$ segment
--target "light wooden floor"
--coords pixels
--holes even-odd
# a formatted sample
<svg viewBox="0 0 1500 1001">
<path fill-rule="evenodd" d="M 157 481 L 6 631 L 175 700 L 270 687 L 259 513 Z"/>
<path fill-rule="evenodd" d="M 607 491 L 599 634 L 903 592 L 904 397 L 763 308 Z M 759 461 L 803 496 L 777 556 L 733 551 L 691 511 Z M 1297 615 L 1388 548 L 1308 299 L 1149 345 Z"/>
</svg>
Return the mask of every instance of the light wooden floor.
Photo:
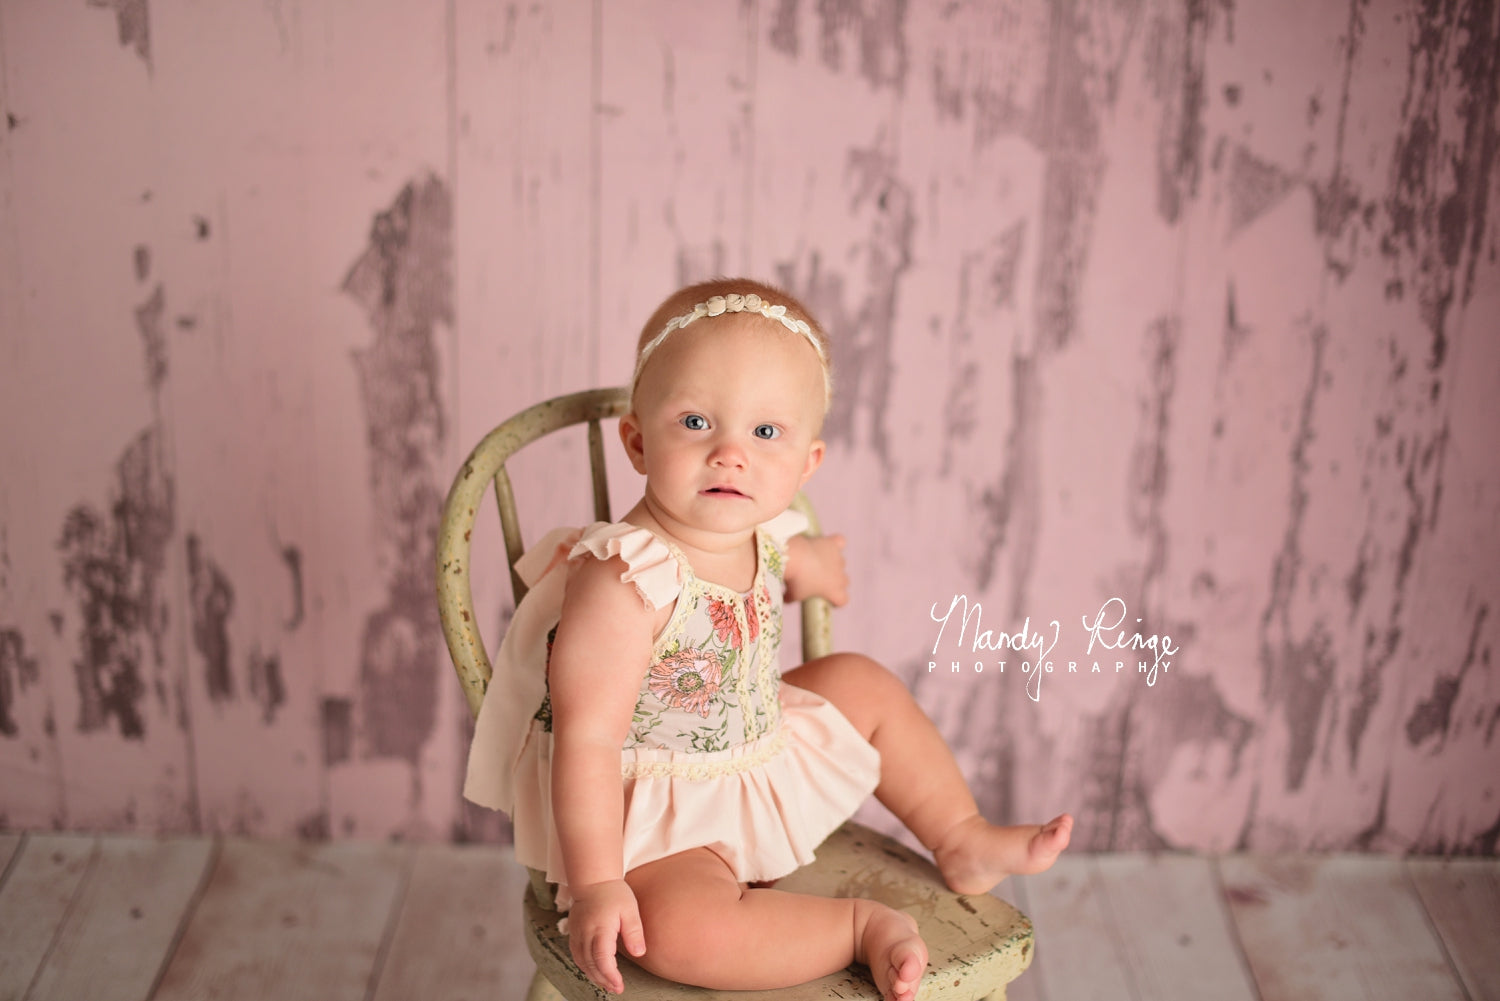
<svg viewBox="0 0 1500 1001">
<path fill-rule="evenodd" d="M 232 839 L 174 839 L 0 834 L 0 1001 L 122 1001 L 198 999 L 505 1001 L 521 997 L 532 966 L 516 936 L 523 876 L 504 850 L 484 847 L 337 843 L 312 845 Z M 1354 857 L 1073 856 L 1045 874 L 1018 880 L 1002 893 L 1033 917 L 1037 930 L 1036 962 L 1011 988 L 1012 1001 L 1207 999 L 1211 1001 L 1353 999 L 1500 999 L 1500 862 Z"/>
</svg>

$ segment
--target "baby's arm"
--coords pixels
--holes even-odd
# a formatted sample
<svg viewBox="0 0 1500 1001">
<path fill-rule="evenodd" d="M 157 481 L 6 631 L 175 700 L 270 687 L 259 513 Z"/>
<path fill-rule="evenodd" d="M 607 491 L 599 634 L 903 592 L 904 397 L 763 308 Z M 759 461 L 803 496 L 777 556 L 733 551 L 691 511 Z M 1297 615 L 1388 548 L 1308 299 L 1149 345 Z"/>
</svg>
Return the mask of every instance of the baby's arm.
<svg viewBox="0 0 1500 1001">
<path fill-rule="evenodd" d="M 635 898 L 623 879 L 621 751 L 652 650 L 653 616 L 633 586 L 619 579 L 626 566 L 618 558 L 607 561 L 585 560 L 570 575 L 550 661 L 549 684 L 553 715 L 552 805 L 569 884 L 575 899 L 569 915 L 570 946 L 574 959 L 596 984 L 617 993 L 624 989 L 615 958 L 616 939 L 623 937 L 628 952 L 639 957 L 646 948 Z"/>
<path fill-rule="evenodd" d="M 823 597 L 839 608 L 847 603 L 849 581 L 843 554 L 845 541 L 843 535 L 825 536 L 794 535 L 788 540 L 785 576 L 786 600 L 797 601 L 812 597 Z"/>
</svg>

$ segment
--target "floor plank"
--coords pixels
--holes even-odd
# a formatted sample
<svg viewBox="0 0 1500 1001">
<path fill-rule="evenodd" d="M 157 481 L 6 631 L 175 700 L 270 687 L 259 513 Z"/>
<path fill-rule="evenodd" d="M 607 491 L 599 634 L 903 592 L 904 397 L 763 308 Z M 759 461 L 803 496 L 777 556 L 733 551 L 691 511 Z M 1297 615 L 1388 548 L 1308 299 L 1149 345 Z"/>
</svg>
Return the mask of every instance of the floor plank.
<svg viewBox="0 0 1500 1001">
<path fill-rule="evenodd" d="M 1085 998 L 1108 998 L 1112 1001 L 1143 1001 L 1122 952 L 1116 924 L 1093 855 L 1064 856 L 1047 872 L 1026 876 L 1025 891 L 1036 936 L 1036 953 L 1032 969 L 1021 977 L 1031 981 L 1026 988 L 1045 1001 L 1072 1001 Z"/>
<path fill-rule="evenodd" d="M 1463 859 L 1447 861 L 1435 859 L 1412 859 L 1407 862 L 1407 869 L 1459 975 L 1473 999 L 1500 999 L 1500 861 L 1493 859 Z"/>
<path fill-rule="evenodd" d="M 1231 921 L 1225 909 L 1212 863 L 1207 859 L 1183 855 L 1157 855 L 1121 854 L 1095 856 L 1098 877 L 1116 927 L 1123 958 L 1142 997 L 1157 1001 L 1196 1001 L 1207 996 L 1218 1001 L 1256 1001 L 1257 993 L 1250 973 L 1243 963 Z"/>
<path fill-rule="evenodd" d="M 213 871 L 155 995 L 155 1001 L 186 1001 L 190 999 L 308 1001 L 365 997 L 413 852 L 400 845 L 354 842 L 310 844 L 232 839 L 223 843 Z"/>
<path fill-rule="evenodd" d="M 526 877 L 505 849 L 474 845 L 409 847 L 348 842 L 318 845 L 230 840 L 215 853 L 213 840 L 0 834 L 0 1001 L 50 1001 L 63 998 L 241 999 L 366 998 L 373 1001 L 521 998 L 532 968 L 520 935 L 519 900 Z M 1047 873 L 1007 881 L 997 893 L 1033 917 L 1038 945 L 1031 969 L 1009 987 L 1009 1001 L 1072 1001 L 1088 998 L 1164 1001 L 1192 996 L 1240 1001 L 1500 998 L 1500 861 L 1401 860 L 1364 856 L 1204 859 L 1186 856 L 1067 856 Z M 165 962 L 160 985 L 152 995 L 150 983 Z"/>
<path fill-rule="evenodd" d="M 426 1001 L 458 1001 L 462 999 L 522 997 L 535 968 L 521 936 L 522 896 L 527 880 L 526 870 L 515 863 L 510 850 L 487 846 L 430 845 L 422 847 L 417 854 L 397 924 L 383 964 L 373 1001 L 402 1001 L 419 997 Z"/>
<path fill-rule="evenodd" d="M 1264 1001 L 1412 1001 L 1463 1001 L 1465 996 L 1403 868 L 1389 859 L 1353 856 L 1299 857 L 1226 857 L 1220 863 L 1223 886 L 1243 947 Z"/>
<path fill-rule="evenodd" d="M 32 835 L 25 836 L 10 866 L 4 886 L 0 888 L 0 1001 L 23 998 L 42 966 L 67 915 L 96 850 L 96 839 L 84 835 Z"/>
<path fill-rule="evenodd" d="M 112 837 L 100 840 L 97 853 L 26 1001 L 137 1001 L 148 996 L 202 880 L 212 854 L 213 842 L 202 838 L 162 840 L 131 837 Z"/>
</svg>

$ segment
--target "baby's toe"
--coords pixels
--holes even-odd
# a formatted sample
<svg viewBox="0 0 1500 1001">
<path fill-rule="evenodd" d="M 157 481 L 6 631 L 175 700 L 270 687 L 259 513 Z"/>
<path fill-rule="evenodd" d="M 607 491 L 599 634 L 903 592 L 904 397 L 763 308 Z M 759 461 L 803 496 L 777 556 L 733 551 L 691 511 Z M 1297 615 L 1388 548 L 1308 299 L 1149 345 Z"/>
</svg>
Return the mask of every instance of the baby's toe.
<svg viewBox="0 0 1500 1001">
<path fill-rule="evenodd" d="M 1073 823 L 1073 819 L 1069 814 L 1064 814 L 1054 820 L 1048 827 L 1049 839 L 1053 850 L 1060 852 L 1066 847 L 1070 840 Z"/>
<path fill-rule="evenodd" d="M 917 949 L 912 948 L 898 952 L 892 958 L 892 989 L 900 1001 L 908 1001 L 915 996 L 917 987 L 925 970 L 925 959 Z"/>
</svg>

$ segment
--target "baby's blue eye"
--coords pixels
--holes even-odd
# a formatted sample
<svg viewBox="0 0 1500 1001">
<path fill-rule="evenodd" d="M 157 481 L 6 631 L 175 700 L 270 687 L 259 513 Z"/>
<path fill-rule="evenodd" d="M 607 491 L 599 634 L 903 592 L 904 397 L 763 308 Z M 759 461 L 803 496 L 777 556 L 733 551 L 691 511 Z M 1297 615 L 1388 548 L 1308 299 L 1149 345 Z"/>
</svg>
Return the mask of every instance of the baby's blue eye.
<svg viewBox="0 0 1500 1001">
<path fill-rule="evenodd" d="M 680 423 L 686 428 L 694 431 L 707 429 L 708 423 L 706 419 L 702 415 L 694 414 L 688 414 L 680 419 Z"/>
<path fill-rule="evenodd" d="M 755 436 L 764 440 L 770 440 L 779 437 L 782 429 L 770 424 L 757 425 L 753 432 Z"/>
</svg>

